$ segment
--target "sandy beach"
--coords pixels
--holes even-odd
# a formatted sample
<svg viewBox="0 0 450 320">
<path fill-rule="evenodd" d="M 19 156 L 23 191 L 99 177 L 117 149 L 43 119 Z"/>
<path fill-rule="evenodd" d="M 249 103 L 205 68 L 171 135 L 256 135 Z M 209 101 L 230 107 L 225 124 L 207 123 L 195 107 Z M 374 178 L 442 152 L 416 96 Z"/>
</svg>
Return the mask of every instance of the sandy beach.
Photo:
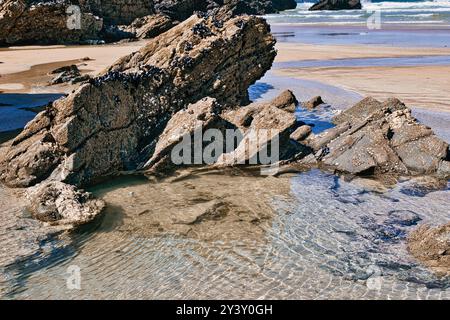
<svg viewBox="0 0 450 320">
<path fill-rule="evenodd" d="M 210 1 L 189 3 L 184 0 L 154 1 L 133 1 L 122 7 L 122 0 L 101 1 L 103 30 L 65 29 L 67 11 L 57 2 L 35 1 L 25 10 L 12 7 L 14 22 L 0 4 L 0 64 L 0 210 L 0 299 L 204 299 L 305 300 L 450 299 L 450 148 L 450 3 L 365 2 L 362 10 L 309 10 L 311 3 L 291 1 L 290 10 L 270 8 L 237 16 L 236 10 L 255 10 L 254 4 L 275 5 L 275 0 Z M 368 27 L 373 10 L 384 10 L 378 29 Z M 52 17 L 63 23 L 55 30 Z"/>
<path fill-rule="evenodd" d="M 384 100 L 389 97 L 397 97 L 411 107 L 419 107 L 437 111 L 443 111 L 450 112 L 450 93 L 447 89 L 450 85 L 450 66 L 428 66 L 424 67 L 366 67 L 344 68 L 319 68 L 289 69 L 277 70 L 275 74 L 302 79 L 313 79 L 325 83 L 341 87 L 344 89 L 357 92 L 364 96 L 372 96 L 377 99 Z M 420 82 L 417 75 L 422 75 Z"/>
<path fill-rule="evenodd" d="M 357 93 L 363 96 L 369 95 L 382 100 L 395 95 L 411 106 L 441 111 L 450 112 L 450 93 L 447 89 L 450 85 L 450 66 L 434 65 L 399 66 L 329 67 L 279 67 L 275 65 L 297 61 L 339 61 L 345 59 L 350 59 L 393 58 L 435 57 L 450 56 L 450 48 L 396 47 L 356 45 L 323 45 L 281 42 L 277 44 L 278 53 L 275 63 L 274 74 L 292 78 L 316 81 Z M 75 86 L 47 86 L 51 78 L 49 72 L 64 65 L 77 64 L 83 73 L 92 75 L 96 74 L 122 56 L 138 50 L 145 42 L 135 42 L 117 45 L 84 46 L 24 47 L 14 47 L 0 51 L 0 90 L 4 93 L 69 93 Z M 420 82 L 417 81 L 417 74 L 423 75 Z M 90 57 L 90 61 L 80 61 L 85 57 Z"/>
<path fill-rule="evenodd" d="M 450 112 L 450 93 L 447 89 L 450 85 L 450 65 L 434 65 L 418 66 L 407 66 L 339 67 L 281 68 L 275 70 L 275 74 L 293 78 L 314 80 L 358 93 L 364 96 L 372 96 L 381 100 L 394 96 L 400 99 L 410 106 L 431 109 L 437 111 L 443 111 Z M 330 60 L 376 58 L 399 58 L 437 56 L 450 55 L 450 50 L 445 48 L 402 48 L 371 46 L 346 46 L 338 45 L 330 46 L 281 43 L 278 46 L 279 54 L 276 62 L 284 62 L 301 60 Z M 422 76 L 418 82 L 418 75 Z"/>
<path fill-rule="evenodd" d="M 80 70 L 84 74 L 95 75 L 121 57 L 137 50 L 144 45 L 145 41 L 120 44 L 87 46 L 36 46 L 14 47 L 0 50 L 0 91 L 7 93 L 30 93 L 69 92 L 74 88 L 71 86 L 55 86 L 49 87 L 47 84 L 53 77 L 48 73 L 59 67 L 73 64 L 77 64 Z M 85 58 L 90 58 L 87 62 Z"/>
<path fill-rule="evenodd" d="M 300 60 L 319 60 L 359 58 L 401 57 L 416 56 L 431 56 L 450 55 L 450 48 L 435 48 L 413 47 L 397 47 L 358 45 L 319 45 L 299 43 L 295 43 L 279 42 L 277 45 L 278 53 L 276 62 L 282 62 Z"/>
</svg>

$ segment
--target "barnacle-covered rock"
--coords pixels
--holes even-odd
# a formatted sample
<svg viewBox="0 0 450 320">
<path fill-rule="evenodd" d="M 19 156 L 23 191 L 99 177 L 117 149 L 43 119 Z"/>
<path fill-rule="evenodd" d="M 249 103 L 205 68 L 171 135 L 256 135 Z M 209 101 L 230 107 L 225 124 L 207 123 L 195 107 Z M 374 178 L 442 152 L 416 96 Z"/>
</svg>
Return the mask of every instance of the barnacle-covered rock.
<svg viewBox="0 0 450 320">
<path fill-rule="evenodd" d="M 248 87 L 264 75 L 271 66 L 276 53 L 274 47 L 275 41 L 265 20 L 255 17 L 238 17 L 225 21 L 218 27 L 215 19 L 211 17 L 205 18 L 196 15 L 151 41 L 139 51 L 122 58 L 89 82 L 83 85 L 67 97 L 56 101 L 29 123 L 2 156 L 3 160 L 0 164 L 0 178 L 8 185 L 14 187 L 27 187 L 48 179 L 65 182 L 79 186 L 89 185 L 109 176 L 141 168 L 153 155 L 157 139 L 174 113 L 207 96 L 214 97 L 221 106 L 235 106 L 248 103 Z M 210 30 L 207 34 L 196 31 L 201 24 L 201 30 Z"/>
<path fill-rule="evenodd" d="M 308 137 L 305 142 L 316 152 L 316 156 L 322 163 L 339 171 L 355 174 L 370 174 L 433 175 L 444 178 L 450 177 L 450 158 L 449 145 L 435 135 L 432 129 L 420 123 L 412 116 L 411 111 L 399 99 L 389 99 L 383 103 L 371 98 L 366 98 L 351 108 L 341 113 L 333 119 L 337 126 L 318 135 Z"/>
</svg>

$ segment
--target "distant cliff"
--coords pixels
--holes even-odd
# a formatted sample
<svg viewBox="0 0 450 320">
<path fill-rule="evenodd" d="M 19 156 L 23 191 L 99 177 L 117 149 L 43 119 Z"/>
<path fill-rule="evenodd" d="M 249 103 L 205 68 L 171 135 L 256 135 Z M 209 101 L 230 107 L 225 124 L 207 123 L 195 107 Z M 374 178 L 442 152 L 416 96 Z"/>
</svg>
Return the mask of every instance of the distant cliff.
<svg viewBox="0 0 450 320">
<path fill-rule="evenodd" d="M 89 40 L 100 40 L 115 41 L 125 38 L 142 37 L 154 37 L 188 18 L 196 12 L 216 13 L 222 18 L 243 14 L 260 15 L 296 8 L 296 0 L 46 0 L 42 1 L 30 0 L 2 0 L 0 4 L 0 45 L 23 44 L 71 44 L 82 43 Z"/>
<path fill-rule="evenodd" d="M 353 10 L 362 9 L 362 6 L 360 0 L 321 0 L 321 1 L 312 6 L 309 10 L 311 11 L 326 10 Z"/>
</svg>

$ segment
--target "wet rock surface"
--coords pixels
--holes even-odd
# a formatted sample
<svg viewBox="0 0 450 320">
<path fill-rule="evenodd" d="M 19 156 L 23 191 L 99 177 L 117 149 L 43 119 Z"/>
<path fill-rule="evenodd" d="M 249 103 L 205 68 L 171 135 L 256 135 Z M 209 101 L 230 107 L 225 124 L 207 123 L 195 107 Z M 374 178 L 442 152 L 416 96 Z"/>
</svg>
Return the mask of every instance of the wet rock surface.
<svg viewBox="0 0 450 320">
<path fill-rule="evenodd" d="M 43 112 L 38 115 L 12 143 L 1 166 L 1 180 L 12 187 L 27 187 L 49 178 L 77 185 L 88 185 L 106 177 L 138 169 L 152 157 L 157 138 L 163 131 L 172 114 L 209 95 L 225 107 L 248 103 L 248 87 L 261 77 L 270 67 L 275 56 L 274 41 L 267 24 L 263 19 L 252 17 L 237 17 L 220 24 L 212 17 L 206 18 L 194 16 L 150 42 L 139 51 L 121 59 L 89 83 L 83 85 L 68 97 L 56 101 Z"/>
<path fill-rule="evenodd" d="M 101 214 L 105 206 L 104 200 L 93 199 L 89 193 L 76 189 L 76 187 L 59 182 L 46 182 L 29 189 L 27 192 L 31 203 L 30 208 L 33 217 L 40 221 L 48 223 L 51 225 L 80 225 L 88 223 Z"/>
<path fill-rule="evenodd" d="M 288 9 L 293 9 L 297 6 L 295 0 L 229 0 L 225 1 L 213 0 L 92 0 L 46 0 L 42 1 L 30 0 L 7 0 L 0 3 L 0 45 L 23 44 L 55 44 L 96 43 L 104 40 L 112 42 L 119 41 L 123 39 L 134 39 L 153 38 L 166 31 L 175 25 L 187 19 L 196 12 L 201 12 L 209 14 L 216 14 L 222 18 L 229 18 L 237 15 L 246 14 L 262 15 Z"/>
<path fill-rule="evenodd" d="M 92 39 L 99 39 L 101 31 L 103 27 L 103 21 L 97 16 L 88 12 L 81 12 L 81 18 L 73 28 L 68 28 L 68 7 L 74 3 L 73 1 L 43 1 L 21 0 L 7 0 L 0 3 L 0 45 L 21 44 L 30 44 L 77 43 Z"/>
<path fill-rule="evenodd" d="M 323 164 L 333 168 L 338 171 L 361 175 L 393 174 L 406 175 L 433 175 L 448 178 L 450 174 L 448 170 L 449 148 L 448 144 L 436 136 L 431 129 L 420 123 L 411 115 L 411 110 L 397 99 L 390 99 L 382 103 L 370 98 L 366 98 L 351 108 L 343 112 L 333 119 L 337 126 L 316 136 L 309 137 L 307 144 L 315 150 L 317 159 Z"/>
<path fill-rule="evenodd" d="M 433 227 L 428 225 L 424 225 L 413 231 L 408 238 L 408 248 L 411 254 L 421 262 L 428 266 L 437 273 L 443 275 L 450 276 L 450 224 L 438 227 Z"/>
<path fill-rule="evenodd" d="M 355 10 L 362 9 L 362 6 L 360 0 L 322 0 L 312 6 L 309 10 L 311 11 L 326 10 Z"/>
<path fill-rule="evenodd" d="M 80 82 L 87 81 L 90 79 L 90 75 L 82 75 L 80 71 L 76 65 L 69 65 L 71 66 L 67 66 L 56 69 L 51 72 L 52 74 L 56 74 L 56 76 L 51 80 L 50 85 L 60 84 L 65 83 L 75 84 Z"/>
<path fill-rule="evenodd" d="M 302 103 L 304 107 L 310 110 L 312 110 L 321 105 L 325 103 L 324 102 L 320 96 L 315 96 L 317 97 L 314 97 L 308 101 Z"/>
</svg>

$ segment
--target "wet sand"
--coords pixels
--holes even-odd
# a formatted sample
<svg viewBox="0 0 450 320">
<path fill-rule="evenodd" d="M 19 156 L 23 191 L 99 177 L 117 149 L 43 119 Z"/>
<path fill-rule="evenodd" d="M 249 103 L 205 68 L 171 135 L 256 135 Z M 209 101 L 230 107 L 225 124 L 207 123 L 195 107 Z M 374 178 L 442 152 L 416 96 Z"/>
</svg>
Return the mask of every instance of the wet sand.
<svg viewBox="0 0 450 320">
<path fill-rule="evenodd" d="M 293 43 L 279 42 L 277 45 L 278 53 L 276 62 L 281 62 L 301 60 L 319 60 L 358 58 L 402 57 L 417 56 L 429 56 L 450 55 L 450 48 L 400 47 L 358 45 L 321 45 L 297 43 Z"/>
<path fill-rule="evenodd" d="M 378 99 L 384 100 L 389 97 L 394 96 L 400 99 L 410 106 L 424 108 L 431 110 L 450 112 L 450 93 L 448 89 L 450 85 L 450 65 L 379 66 L 345 67 L 338 66 L 343 59 L 357 59 L 355 63 L 361 59 L 374 58 L 398 58 L 419 57 L 440 56 L 450 56 L 450 48 L 401 48 L 377 46 L 349 45 L 315 45 L 295 43 L 282 43 L 277 44 L 279 53 L 276 61 L 282 66 L 273 71 L 277 75 L 292 78 L 314 80 L 326 84 L 336 86 L 349 91 L 356 92 L 363 96 L 373 96 Z M 336 62 L 337 67 L 282 67 L 283 63 L 299 60 L 327 60 Z"/>
<path fill-rule="evenodd" d="M 443 111 L 450 112 L 450 93 L 447 88 L 450 88 L 450 66 L 416 66 L 414 67 L 357 67 L 335 68 L 302 68 L 282 69 L 275 71 L 277 75 L 301 79 L 309 79 L 340 87 L 346 90 L 357 92 L 364 96 L 372 96 L 378 99 L 384 100 L 389 97 L 397 97 L 410 107 L 418 107 L 436 111 Z"/>
</svg>

